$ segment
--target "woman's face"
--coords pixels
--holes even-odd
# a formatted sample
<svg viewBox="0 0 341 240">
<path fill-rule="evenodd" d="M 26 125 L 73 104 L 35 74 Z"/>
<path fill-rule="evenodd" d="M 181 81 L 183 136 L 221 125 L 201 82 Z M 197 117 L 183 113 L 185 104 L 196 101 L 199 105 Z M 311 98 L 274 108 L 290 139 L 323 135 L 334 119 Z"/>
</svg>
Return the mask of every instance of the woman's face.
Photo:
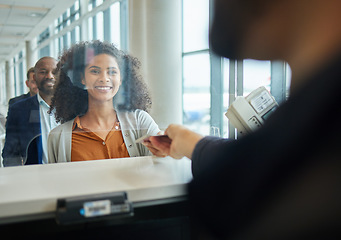
<svg viewBox="0 0 341 240">
<path fill-rule="evenodd" d="M 89 97 L 89 101 L 104 102 L 111 101 L 116 94 L 119 89 L 121 82 L 120 70 L 117 63 L 116 59 L 114 57 L 107 54 L 101 54 L 96 56 L 90 61 L 86 67 L 84 72 L 84 76 L 82 82 L 86 87 Z"/>
</svg>

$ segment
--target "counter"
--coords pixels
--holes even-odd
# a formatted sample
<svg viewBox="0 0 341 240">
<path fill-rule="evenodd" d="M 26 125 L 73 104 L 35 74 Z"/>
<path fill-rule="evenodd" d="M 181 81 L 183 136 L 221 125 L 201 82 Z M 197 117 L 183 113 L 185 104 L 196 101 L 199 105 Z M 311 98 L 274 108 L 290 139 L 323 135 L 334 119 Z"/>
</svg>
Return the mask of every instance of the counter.
<svg viewBox="0 0 341 240">
<path fill-rule="evenodd" d="M 144 157 L 113 159 L 70 163 L 66 163 L 42 165 L 33 165 L 3 168 L 0 168 L 0 225 L 4 224 L 48 218 L 53 218 L 56 210 L 56 205 L 57 199 L 78 196 L 103 193 L 123 191 L 127 193 L 129 202 L 132 202 L 135 208 L 179 200 L 186 198 L 186 184 L 192 179 L 191 170 L 191 163 L 189 159 L 185 158 L 178 160 L 173 159 L 169 157 L 163 158 L 151 157 Z"/>
</svg>

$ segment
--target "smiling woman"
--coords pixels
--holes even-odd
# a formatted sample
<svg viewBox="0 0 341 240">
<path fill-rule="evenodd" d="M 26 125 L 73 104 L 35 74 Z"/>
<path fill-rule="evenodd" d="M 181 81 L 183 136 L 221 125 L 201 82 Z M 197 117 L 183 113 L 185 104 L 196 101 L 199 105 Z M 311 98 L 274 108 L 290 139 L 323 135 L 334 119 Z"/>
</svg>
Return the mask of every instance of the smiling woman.
<svg viewBox="0 0 341 240">
<path fill-rule="evenodd" d="M 50 111 L 55 111 L 56 119 L 64 124 L 52 131 L 48 139 L 49 148 L 49 163 L 116 158 L 121 157 L 128 157 L 149 155 L 150 151 L 140 143 L 135 143 L 135 140 L 146 134 L 155 135 L 161 131 L 147 112 L 151 105 L 151 101 L 146 87 L 138 71 L 140 64 L 138 60 L 117 49 L 113 44 L 98 41 L 82 42 L 74 45 L 62 55 L 57 65 L 57 76 L 58 80 Z"/>
<path fill-rule="evenodd" d="M 93 58 L 85 69 L 84 76 L 82 82 L 86 87 L 89 97 L 89 104 L 97 105 L 107 104 L 112 105 L 112 100 L 118 91 L 121 84 L 120 70 L 118 66 L 117 62 L 114 57 L 106 54 L 99 54 Z"/>
</svg>

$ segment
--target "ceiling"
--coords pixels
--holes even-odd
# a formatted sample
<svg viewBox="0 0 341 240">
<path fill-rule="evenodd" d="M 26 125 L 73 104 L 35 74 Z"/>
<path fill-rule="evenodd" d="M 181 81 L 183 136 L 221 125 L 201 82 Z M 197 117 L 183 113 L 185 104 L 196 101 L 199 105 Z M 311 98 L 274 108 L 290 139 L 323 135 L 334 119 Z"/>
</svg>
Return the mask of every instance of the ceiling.
<svg viewBox="0 0 341 240">
<path fill-rule="evenodd" d="M 25 45 L 25 41 L 31 40 L 42 32 L 57 18 L 68 8 L 72 6 L 75 0 L 0 0 L 0 63 L 11 58 L 19 51 L 23 49 Z"/>
</svg>

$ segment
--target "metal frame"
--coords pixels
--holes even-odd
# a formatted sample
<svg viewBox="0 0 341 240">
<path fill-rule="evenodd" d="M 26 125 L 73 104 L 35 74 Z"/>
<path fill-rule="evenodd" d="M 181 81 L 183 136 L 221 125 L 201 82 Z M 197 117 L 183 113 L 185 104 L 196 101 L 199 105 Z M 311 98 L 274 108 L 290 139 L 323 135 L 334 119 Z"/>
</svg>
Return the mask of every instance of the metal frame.
<svg viewBox="0 0 341 240">
<path fill-rule="evenodd" d="M 104 30 L 103 33 L 103 37 L 105 41 L 111 42 L 110 30 L 111 28 L 111 11 L 110 6 L 109 8 L 103 11 L 103 25 Z"/>
<path fill-rule="evenodd" d="M 285 100 L 286 98 L 286 63 L 283 61 L 272 61 L 271 64 L 271 93 L 279 104 Z"/>
<path fill-rule="evenodd" d="M 129 51 L 129 30 L 128 32 L 129 26 L 129 0 L 123 0 L 121 1 L 120 2 L 120 27 L 121 25 L 120 32 L 120 44 L 121 50 L 125 51 Z"/>
</svg>

